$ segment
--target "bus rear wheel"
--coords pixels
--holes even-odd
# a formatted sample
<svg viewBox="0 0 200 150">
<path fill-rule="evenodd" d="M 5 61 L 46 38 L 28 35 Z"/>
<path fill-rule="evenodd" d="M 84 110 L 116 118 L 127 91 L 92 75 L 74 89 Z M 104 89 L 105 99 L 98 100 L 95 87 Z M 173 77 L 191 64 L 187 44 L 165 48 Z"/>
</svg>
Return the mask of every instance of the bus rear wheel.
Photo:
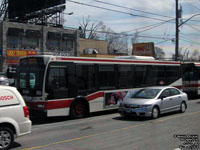
<svg viewBox="0 0 200 150">
<path fill-rule="evenodd" d="M 71 116 L 72 118 L 77 119 L 85 117 L 88 115 L 88 108 L 86 102 L 85 102 L 82 100 L 79 100 L 75 101 L 71 108 Z"/>
</svg>

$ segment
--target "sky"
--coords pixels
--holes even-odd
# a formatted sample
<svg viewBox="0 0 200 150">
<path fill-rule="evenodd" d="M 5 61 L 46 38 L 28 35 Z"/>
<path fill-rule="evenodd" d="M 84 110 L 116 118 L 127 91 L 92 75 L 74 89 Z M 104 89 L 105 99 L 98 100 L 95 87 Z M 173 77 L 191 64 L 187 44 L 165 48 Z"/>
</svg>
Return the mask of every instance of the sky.
<svg viewBox="0 0 200 150">
<path fill-rule="evenodd" d="M 175 0 L 66 0 L 65 21 L 64 26 L 67 27 L 77 28 L 80 26 L 80 22 L 85 18 L 90 17 L 91 23 L 96 23 L 102 21 L 106 27 L 111 29 L 117 33 L 125 32 L 133 36 L 137 33 L 137 42 L 141 43 L 146 42 L 154 42 L 155 46 L 163 49 L 167 57 L 168 57 L 175 53 L 175 45 L 174 41 L 175 37 Z M 183 52 L 188 51 L 191 55 L 195 49 L 200 52 L 200 0 L 179 0 L 179 8 L 183 7 L 182 8 L 182 18 L 180 19 L 180 23 L 185 21 L 188 19 L 190 19 L 182 25 L 179 29 L 180 31 L 179 46 Z M 71 12 L 73 12 L 73 15 L 66 15 Z M 188 18 L 193 17 L 191 19 Z"/>
<path fill-rule="evenodd" d="M 149 42 L 153 42 L 155 46 L 163 49 L 167 57 L 169 57 L 175 53 L 175 1 L 177 0 L 66 0 L 66 8 L 64 12 L 64 26 L 68 28 L 78 28 L 84 17 L 85 18 L 90 17 L 91 23 L 97 23 L 102 21 L 106 27 L 117 33 L 125 32 L 129 38 L 134 37 L 137 35 L 136 42 L 140 43 Z M 190 56 L 196 49 L 200 54 L 200 0 L 179 0 L 179 9 L 182 8 L 182 17 L 179 22 L 188 20 L 179 29 L 179 48 L 182 49 L 182 53 L 185 52 L 189 52 Z M 73 12 L 73 15 L 68 15 L 66 14 Z M 131 51 L 132 46 L 130 43 L 129 48 Z"/>
</svg>

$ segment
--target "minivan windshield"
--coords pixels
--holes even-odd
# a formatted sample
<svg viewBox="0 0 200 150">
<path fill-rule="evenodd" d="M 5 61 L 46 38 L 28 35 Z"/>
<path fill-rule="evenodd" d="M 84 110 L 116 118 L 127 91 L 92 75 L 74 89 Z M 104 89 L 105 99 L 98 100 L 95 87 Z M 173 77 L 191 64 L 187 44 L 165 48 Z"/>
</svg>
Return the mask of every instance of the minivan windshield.
<svg viewBox="0 0 200 150">
<path fill-rule="evenodd" d="M 148 99 L 152 99 L 156 97 L 161 90 L 162 89 L 142 89 L 138 91 L 131 96 L 131 98 L 139 98 Z"/>
</svg>

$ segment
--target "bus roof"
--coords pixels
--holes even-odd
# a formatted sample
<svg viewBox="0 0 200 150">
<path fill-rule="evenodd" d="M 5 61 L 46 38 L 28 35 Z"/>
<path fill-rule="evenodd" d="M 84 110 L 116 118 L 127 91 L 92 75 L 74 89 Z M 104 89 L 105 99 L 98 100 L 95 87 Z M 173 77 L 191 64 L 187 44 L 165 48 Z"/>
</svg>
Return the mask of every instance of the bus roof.
<svg viewBox="0 0 200 150">
<path fill-rule="evenodd" d="M 185 65 L 193 65 L 197 67 L 200 67 L 200 63 L 198 62 L 183 62 L 180 64 Z"/>
<path fill-rule="evenodd" d="M 104 58 L 84 57 L 80 57 L 62 56 L 44 55 L 39 55 L 35 56 L 26 56 L 21 58 L 21 59 L 26 58 L 33 58 L 37 57 L 44 58 L 44 62 L 47 63 L 49 61 L 65 61 L 78 63 L 82 62 L 87 63 L 102 63 L 121 64 L 127 64 L 134 63 L 141 64 L 145 64 L 152 65 L 150 64 L 159 65 L 180 65 L 180 62 L 176 61 L 164 61 L 149 59 L 144 59 L 145 57 L 138 59 L 137 58 L 133 59 L 123 58 Z"/>
</svg>

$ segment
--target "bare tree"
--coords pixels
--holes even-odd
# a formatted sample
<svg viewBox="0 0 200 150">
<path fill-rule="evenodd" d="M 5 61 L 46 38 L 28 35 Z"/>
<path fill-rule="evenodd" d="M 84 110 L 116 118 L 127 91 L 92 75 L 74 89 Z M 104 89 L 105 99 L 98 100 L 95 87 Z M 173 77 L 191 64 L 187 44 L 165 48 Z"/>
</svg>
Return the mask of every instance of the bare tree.
<svg viewBox="0 0 200 150">
<path fill-rule="evenodd" d="M 89 16 L 86 18 L 83 17 L 82 21 L 79 21 L 80 26 L 79 29 L 81 32 L 80 31 L 80 36 L 81 38 L 94 39 L 100 39 L 100 38 L 105 40 L 106 42 L 107 40 L 109 54 L 113 54 L 115 52 L 123 52 L 127 50 L 128 50 L 128 37 L 126 36 L 122 33 L 121 34 L 117 33 L 116 33 L 110 29 L 111 28 L 106 27 L 102 21 L 97 22 L 93 22 L 90 18 L 90 16 Z"/>
<path fill-rule="evenodd" d="M 190 60 L 193 61 L 199 61 L 200 59 L 200 54 L 198 50 L 194 50 L 190 57 Z"/>
<path fill-rule="evenodd" d="M 137 30 L 135 34 L 131 39 L 132 45 L 138 42 L 138 32 Z"/>
<path fill-rule="evenodd" d="M 88 18 L 83 17 L 82 21 L 79 20 L 79 24 L 80 26 L 79 28 L 81 31 L 80 37 L 83 38 L 92 39 L 96 39 L 100 38 L 98 36 L 98 30 L 102 29 L 103 25 L 104 26 L 102 21 L 100 21 L 96 23 L 97 22 L 92 22 L 90 18 L 90 16 L 86 17 Z"/>
<path fill-rule="evenodd" d="M 112 30 L 109 28 L 108 28 L 104 25 L 102 29 L 102 33 L 104 33 L 100 36 L 107 41 L 108 46 L 107 46 L 109 53 L 109 54 L 122 53 L 126 53 L 124 52 L 128 53 L 128 36 L 127 36 L 123 33 L 117 33 Z"/>
<path fill-rule="evenodd" d="M 165 55 L 165 52 L 163 51 L 164 50 L 158 47 L 156 47 L 154 48 L 155 52 L 155 58 L 160 59 L 164 59 Z"/>
</svg>

